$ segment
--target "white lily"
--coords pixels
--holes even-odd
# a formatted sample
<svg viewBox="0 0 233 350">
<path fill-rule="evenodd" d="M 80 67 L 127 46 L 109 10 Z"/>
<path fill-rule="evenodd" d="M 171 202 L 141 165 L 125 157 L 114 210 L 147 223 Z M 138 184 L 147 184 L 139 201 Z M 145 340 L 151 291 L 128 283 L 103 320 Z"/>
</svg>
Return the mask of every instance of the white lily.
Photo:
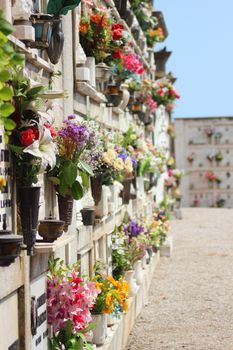
<svg viewBox="0 0 233 350">
<path fill-rule="evenodd" d="M 24 149 L 23 153 L 28 153 L 32 155 L 41 159 L 41 169 L 44 170 L 49 166 L 50 166 L 52 170 L 55 166 L 56 164 L 56 159 L 57 149 L 50 132 L 49 129 L 39 125 L 39 139 L 34 141 L 33 143 Z"/>
</svg>

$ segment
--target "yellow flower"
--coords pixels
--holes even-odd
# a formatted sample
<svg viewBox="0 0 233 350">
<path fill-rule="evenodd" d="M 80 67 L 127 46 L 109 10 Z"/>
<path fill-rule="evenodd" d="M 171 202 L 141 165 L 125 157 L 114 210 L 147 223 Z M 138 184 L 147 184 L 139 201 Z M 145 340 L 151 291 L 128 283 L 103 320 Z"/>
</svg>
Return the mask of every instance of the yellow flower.
<svg viewBox="0 0 233 350">
<path fill-rule="evenodd" d="M 102 159 L 106 164 L 111 165 L 111 163 L 112 163 L 110 158 L 109 157 L 107 152 L 104 152 L 102 155 Z"/>
<path fill-rule="evenodd" d="M 123 305 L 123 311 L 127 312 L 126 311 L 128 310 L 129 304 L 128 300 L 126 300 Z"/>
<path fill-rule="evenodd" d="M 109 161 L 114 161 L 116 159 L 117 155 L 117 154 L 114 149 L 109 149 L 107 152 L 108 158 L 111 160 Z"/>
<path fill-rule="evenodd" d="M 6 185 L 6 181 L 4 177 L 0 176 L 0 188 L 7 186 Z"/>
<path fill-rule="evenodd" d="M 124 168 L 124 163 L 122 159 L 121 158 L 117 158 L 114 162 L 113 164 L 115 169 L 119 171 L 122 171 Z"/>
</svg>

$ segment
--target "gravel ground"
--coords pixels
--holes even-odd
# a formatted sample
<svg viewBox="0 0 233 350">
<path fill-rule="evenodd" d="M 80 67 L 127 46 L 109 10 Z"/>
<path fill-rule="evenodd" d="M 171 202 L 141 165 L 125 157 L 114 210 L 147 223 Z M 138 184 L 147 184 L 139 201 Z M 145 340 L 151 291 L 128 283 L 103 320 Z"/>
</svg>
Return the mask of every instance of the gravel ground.
<svg viewBox="0 0 233 350">
<path fill-rule="evenodd" d="M 149 294 L 149 302 L 139 317 L 131 333 L 126 350 L 176 350 L 180 349 L 199 350 L 233 350 L 233 210 L 228 209 L 182 208 L 183 220 L 171 222 L 174 244 L 174 249 L 172 259 L 162 258 L 152 282 Z"/>
</svg>

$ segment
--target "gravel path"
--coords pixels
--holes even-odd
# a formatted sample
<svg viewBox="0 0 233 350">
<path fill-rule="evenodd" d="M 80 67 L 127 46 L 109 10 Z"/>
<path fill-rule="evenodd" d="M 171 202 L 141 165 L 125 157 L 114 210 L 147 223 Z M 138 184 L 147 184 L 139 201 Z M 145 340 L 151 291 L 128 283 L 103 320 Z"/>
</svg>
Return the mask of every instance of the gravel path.
<svg viewBox="0 0 233 350">
<path fill-rule="evenodd" d="M 131 334 L 126 350 L 176 350 L 180 349 L 199 350 L 233 350 L 233 210 L 228 209 L 182 208 L 183 220 L 171 222 L 174 242 L 174 249 L 172 259 L 162 258 L 152 282 L 149 295 L 149 302 L 139 318 Z"/>
</svg>

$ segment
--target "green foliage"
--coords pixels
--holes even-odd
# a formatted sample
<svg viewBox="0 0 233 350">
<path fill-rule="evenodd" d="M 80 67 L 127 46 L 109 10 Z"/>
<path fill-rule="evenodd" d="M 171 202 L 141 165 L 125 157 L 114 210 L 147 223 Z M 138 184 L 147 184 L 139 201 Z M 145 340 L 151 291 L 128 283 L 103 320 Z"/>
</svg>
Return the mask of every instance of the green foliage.
<svg viewBox="0 0 233 350">
<path fill-rule="evenodd" d="M 89 344 L 87 342 L 86 338 L 84 334 L 85 334 L 94 328 L 95 326 L 93 323 L 89 324 L 86 328 L 82 330 L 75 335 L 72 332 L 72 323 L 69 319 L 66 323 L 66 327 L 58 333 L 58 335 L 54 334 L 52 339 L 49 340 L 49 349 L 52 350 L 62 350 L 60 349 L 69 350 L 83 350 L 83 348 L 87 349 L 88 350 L 93 350 L 93 347 Z"/>
<path fill-rule="evenodd" d="M 3 18 L 3 12 L 0 10 L 0 65 L 0 124 L 4 126 L 5 131 L 4 138 L 7 143 L 10 135 L 11 135 L 11 131 L 15 128 L 16 125 L 14 121 L 9 119 L 9 116 L 14 112 L 14 108 L 11 101 L 13 94 L 13 90 L 9 84 L 9 80 L 11 76 L 10 72 L 12 67 L 16 64 L 23 64 L 24 57 L 15 51 L 12 45 L 8 40 L 7 35 L 11 34 L 14 30 L 13 26 Z"/>
<path fill-rule="evenodd" d="M 82 0 L 49 0 L 48 3 L 47 8 L 47 12 L 48 14 L 65 15 L 69 12 L 68 11 L 72 10 L 78 6 L 81 1 Z"/>
</svg>

